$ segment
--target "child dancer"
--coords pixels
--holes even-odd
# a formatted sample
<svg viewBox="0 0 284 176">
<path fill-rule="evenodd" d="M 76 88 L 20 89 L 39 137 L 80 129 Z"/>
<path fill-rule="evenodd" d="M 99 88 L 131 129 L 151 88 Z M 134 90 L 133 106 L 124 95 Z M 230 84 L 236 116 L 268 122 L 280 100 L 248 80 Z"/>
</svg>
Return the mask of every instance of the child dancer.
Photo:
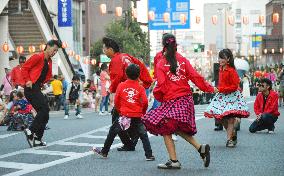
<svg viewBox="0 0 284 176">
<path fill-rule="evenodd" d="M 237 134 L 235 125 L 237 124 L 236 117 L 241 118 L 247 118 L 250 114 L 248 110 L 248 107 L 246 103 L 243 99 L 243 97 L 239 89 L 239 84 L 240 80 L 234 65 L 234 59 L 231 50 L 227 49 L 224 49 L 219 52 L 219 62 L 220 66 L 219 75 L 219 81 L 218 88 L 219 92 L 213 99 L 204 114 L 205 116 L 210 118 L 214 117 L 215 118 L 220 119 L 227 132 L 227 140 L 226 147 L 235 147 L 237 143 Z"/>
<path fill-rule="evenodd" d="M 162 135 L 170 158 L 165 164 L 159 164 L 158 169 L 180 169 L 181 165 L 176 156 L 175 145 L 172 139 L 172 134 L 176 133 L 188 142 L 193 145 L 200 154 L 204 162 L 204 166 L 208 168 L 210 161 L 210 147 L 208 144 L 204 145 L 199 144 L 193 136 L 197 132 L 195 123 L 194 104 L 190 87 L 188 81 L 190 80 L 202 90 L 208 92 L 214 92 L 214 88 L 204 80 L 204 78 L 195 71 L 187 59 L 176 52 L 177 46 L 175 36 L 171 34 L 163 35 L 163 56 L 157 65 L 157 85 L 154 89 L 154 95 L 156 99 L 162 103 L 162 105 L 153 110 L 149 111 L 142 119 L 148 131 L 153 134 L 158 135 Z"/>
<path fill-rule="evenodd" d="M 144 126 L 141 120 L 142 115 L 145 114 L 148 106 L 148 102 L 144 86 L 139 85 L 138 79 L 140 74 L 140 69 L 138 65 L 134 64 L 130 64 L 126 70 L 126 74 L 128 79 L 124 82 L 119 84 L 117 88 L 114 102 L 117 110 L 121 118 L 115 120 L 110 128 L 109 132 L 104 144 L 104 148 L 93 148 L 94 153 L 106 158 L 113 142 L 116 136 L 120 131 L 130 129 L 131 133 L 135 134 L 134 138 L 140 137 L 142 142 L 145 153 L 146 161 L 152 161 L 156 159 L 152 154 L 152 150 L 148 136 Z M 124 141 L 122 142 L 126 145 L 132 145 L 132 140 Z"/>
</svg>

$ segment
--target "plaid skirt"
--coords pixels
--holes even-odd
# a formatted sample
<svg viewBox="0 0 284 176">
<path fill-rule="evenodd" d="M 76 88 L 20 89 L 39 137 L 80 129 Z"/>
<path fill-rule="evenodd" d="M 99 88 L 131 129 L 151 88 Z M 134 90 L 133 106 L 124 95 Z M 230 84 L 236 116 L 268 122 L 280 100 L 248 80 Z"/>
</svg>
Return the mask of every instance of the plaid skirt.
<svg viewBox="0 0 284 176">
<path fill-rule="evenodd" d="M 196 134 L 197 130 L 196 131 L 195 115 L 194 104 L 193 99 L 191 95 L 188 95 L 180 97 L 164 102 L 158 108 L 151 110 L 142 117 L 142 121 L 147 129 L 151 134 L 158 135 L 167 135 L 172 134 L 179 131 L 192 135 Z"/>
<path fill-rule="evenodd" d="M 214 97 L 204 113 L 204 116 L 210 118 L 214 118 L 221 119 L 231 117 L 245 118 L 249 117 L 250 113 L 248 109 L 247 103 L 245 102 L 243 97 L 240 91 L 236 91 L 228 94 L 219 93 Z"/>
</svg>

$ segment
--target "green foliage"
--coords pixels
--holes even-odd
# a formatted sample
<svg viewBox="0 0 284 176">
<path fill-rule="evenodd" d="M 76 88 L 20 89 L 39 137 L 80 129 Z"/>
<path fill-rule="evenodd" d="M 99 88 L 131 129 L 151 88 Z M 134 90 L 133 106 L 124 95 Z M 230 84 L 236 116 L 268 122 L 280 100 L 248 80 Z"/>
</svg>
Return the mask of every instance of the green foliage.
<svg viewBox="0 0 284 176">
<path fill-rule="evenodd" d="M 150 47 L 147 35 L 147 33 L 143 32 L 140 27 L 139 23 L 135 21 L 133 21 L 127 17 L 128 21 L 128 22 L 124 19 L 110 23 L 106 28 L 105 30 L 106 34 L 106 36 L 112 38 L 116 41 L 117 41 L 120 46 L 121 50 L 121 52 L 127 53 L 134 56 L 135 57 L 143 59 L 144 63 L 149 63 L 149 59 Z M 101 40 L 93 44 L 92 47 L 91 52 L 93 56 L 98 56 L 103 53 L 102 52 L 102 44 Z"/>
</svg>

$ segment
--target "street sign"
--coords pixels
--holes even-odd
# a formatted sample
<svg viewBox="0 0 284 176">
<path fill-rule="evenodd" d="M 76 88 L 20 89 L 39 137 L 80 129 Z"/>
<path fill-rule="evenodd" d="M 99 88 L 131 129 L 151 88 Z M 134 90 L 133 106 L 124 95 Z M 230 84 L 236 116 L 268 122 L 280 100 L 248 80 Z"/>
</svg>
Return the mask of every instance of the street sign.
<svg viewBox="0 0 284 176">
<path fill-rule="evenodd" d="M 58 0 L 58 26 L 61 27 L 68 27 L 72 26 L 72 0 Z"/>
<path fill-rule="evenodd" d="M 260 34 L 256 34 L 252 36 L 252 48 L 259 48 L 262 42 L 262 36 L 264 35 Z"/>
<path fill-rule="evenodd" d="M 189 29 L 190 27 L 190 0 L 149 0 L 148 7 L 150 13 L 150 11 L 154 12 L 155 16 L 154 20 L 149 20 L 149 29 L 152 30 L 166 30 L 185 29 Z M 170 15 L 169 20 L 169 22 L 164 22 L 163 17 L 164 13 L 166 13 L 167 11 Z M 183 23 L 180 19 L 181 16 L 185 16 L 185 20 Z"/>
</svg>

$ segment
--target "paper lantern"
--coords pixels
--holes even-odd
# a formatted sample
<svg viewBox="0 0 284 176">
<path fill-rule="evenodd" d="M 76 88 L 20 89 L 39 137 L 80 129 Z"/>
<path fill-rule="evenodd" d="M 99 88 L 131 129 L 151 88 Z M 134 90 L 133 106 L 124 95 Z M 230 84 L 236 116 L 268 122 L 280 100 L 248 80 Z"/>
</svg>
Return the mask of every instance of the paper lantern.
<svg viewBox="0 0 284 176">
<path fill-rule="evenodd" d="M 75 52 L 72 50 L 71 49 L 68 53 L 68 55 L 72 57 L 75 56 Z"/>
<path fill-rule="evenodd" d="M 36 50 L 35 46 L 34 47 L 33 45 L 29 46 L 28 50 L 29 48 L 29 53 L 34 53 Z"/>
<path fill-rule="evenodd" d="M 201 20 L 201 17 L 200 16 L 196 16 L 196 24 L 199 24 Z"/>
<path fill-rule="evenodd" d="M 279 13 L 273 13 L 272 18 L 272 20 L 273 24 L 277 24 L 279 21 Z"/>
<path fill-rule="evenodd" d="M 163 21 L 165 22 L 169 22 L 170 20 L 170 13 L 166 12 L 163 14 Z"/>
<path fill-rule="evenodd" d="M 258 78 L 262 76 L 262 72 L 260 71 L 255 71 L 254 75 L 256 75 L 254 76 Z"/>
<path fill-rule="evenodd" d="M 230 25 L 234 25 L 234 16 L 230 15 L 229 17 L 228 15 L 228 22 Z"/>
<path fill-rule="evenodd" d="M 267 54 L 267 49 L 264 49 L 264 53 Z"/>
<path fill-rule="evenodd" d="M 9 50 L 9 46 L 7 42 L 5 42 L 2 47 L 2 49 L 4 52 L 8 52 Z"/>
<path fill-rule="evenodd" d="M 264 15 L 260 15 L 259 18 L 259 24 L 262 24 L 263 25 L 265 21 L 265 16 Z"/>
<path fill-rule="evenodd" d="M 243 24 L 246 25 L 249 23 L 249 17 L 247 16 L 243 16 Z"/>
<path fill-rule="evenodd" d="M 91 61 L 92 65 L 95 65 L 96 64 L 96 60 L 94 59 Z"/>
<path fill-rule="evenodd" d="M 272 48 L 271 53 L 274 54 L 275 50 L 274 48 L 273 50 Z"/>
<path fill-rule="evenodd" d="M 281 53 L 283 53 L 283 48 L 280 48 L 279 51 Z"/>
<path fill-rule="evenodd" d="M 138 9 L 134 8 L 132 10 L 132 16 L 133 18 L 137 18 L 137 10 Z"/>
<path fill-rule="evenodd" d="M 80 61 L 80 55 L 76 55 L 75 58 L 77 61 Z"/>
<path fill-rule="evenodd" d="M 186 19 L 187 21 L 186 16 L 185 14 L 180 14 L 180 23 L 184 25 L 185 23 L 186 25 Z"/>
<path fill-rule="evenodd" d="M 150 19 L 151 21 L 155 19 L 155 12 L 154 11 L 149 11 L 148 14 L 149 21 Z"/>
<path fill-rule="evenodd" d="M 211 19 L 213 24 L 216 25 L 218 20 L 218 19 L 217 15 L 213 15 Z"/>
<path fill-rule="evenodd" d="M 89 59 L 87 58 L 85 58 L 84 61 L 85 64 L 89 64 Z"/>
<path fill-rule="evenodd" d="M 42 44 L 38 47 L 40 47 L 40 51 L 44 51 L 44 50 L 46 46 L 45 44 Z"/>
<path fill-rule="evenodd" d="M 115 13 L 117 17 L 118 15 L 118 17 L 122 16 L 122 7 L 116 7 Z"/>
<path fill-rule="evenodd" d="M 106 4 L 101 4 L 100 6 L 100 10 L 101 14 L 106 14 Z"/>
<path fill-rule="evenodd" d="M 16 49 L 19 54 L 21 54 L 25 51 L 24 50 L 23 46 L 18 46 Z"/>
<path fill-rule="evenodd" d="M 67 42 L 63 41 L 65 42 L 62 42 L 62 48 L 64 49 L 68 47 L 68 46 Z"/>
</svg>

